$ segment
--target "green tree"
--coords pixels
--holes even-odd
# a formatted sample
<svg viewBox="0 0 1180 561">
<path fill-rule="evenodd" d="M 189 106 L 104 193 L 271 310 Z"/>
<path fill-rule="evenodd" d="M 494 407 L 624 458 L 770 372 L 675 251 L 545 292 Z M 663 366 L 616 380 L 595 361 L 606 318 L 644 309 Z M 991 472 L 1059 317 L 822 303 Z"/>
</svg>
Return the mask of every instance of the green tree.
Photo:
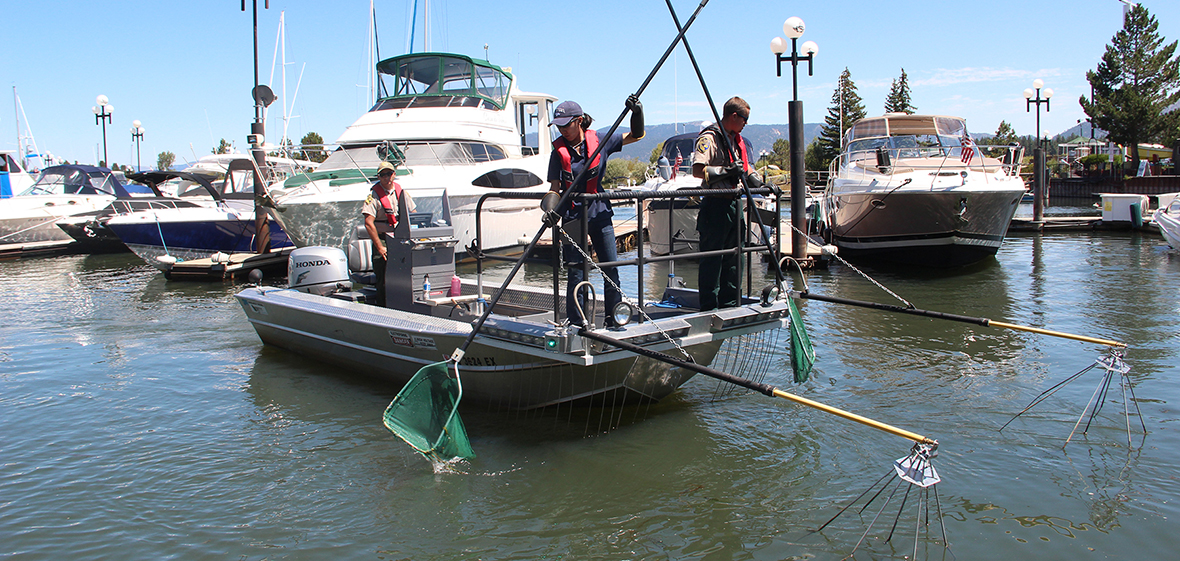
<svg viewBox="0 0 1180 561">
<path fill-rule="evenodd" d="M 1141 4 L 1132 8 L 1126 15 L 1123 28 L 1117 32 L 1106 49 L 1096 70 L 1086 73 L 1093 90 L 1092 99 L 1080 98 L 1079 102 L 1096 127 L 1107 131 L 1109 140 L 1130 148 L 1133 169 L 1139 166 L 1138 143 L 1159 142 L 1170 144 L 1176 133 L 1176 116 L 1163 114 L 1163 110 L 1180 100 L 1180 58 L 1175 55 L 1177 41 L 1162 47 L 1163 40 L 1157 32 L 1158 21 Z"/>
<path fill-rule="evenodd" d="M 839 156 L 842 136 L 854 123 L 867 116 L 862 102 L 862 98 L 858 95 L 856 86 L 851 79 L 849 71 L 846 67 L 841 74 L 835 91 L 832 97 L 832 103 L 817 141 L 820 170 L 826 170 L 830 162 Z"/>
<path fill-rule="evenodd" d="M 996 131 L 993 137 L 980 143 L 994 145 L 1009 145 L 1015 143 L 1019 143 L 1019 139 L 1011 125 L 1005 121 L 1002 120 L 998 126 Z"/>
<path fill-rule="evenodd" d="M 320 163 L 324 161 L 328 155 L 323 146 L 324 142 L 322 137 L 317 132 L 310 132 L 303 136 L 300 142 L 302 146 L 302 158 L 313 162 Z"/>
<path fill-rule="evenodd" d="M 817 171 L 827 171 L 830 160 L 825 162 L 822 156 L 818 138 L 808 145 L 805 151 L 804 162 L 805 160 L 805 169 Z"/>
<path fill-rule="evenodd" d="M 169 151 L 164 151 L 159 154 L 157 158 L 157 169 L 164 170 L 168 170 L 173 164 L 175 160 L 175 155 Z"/>
<path fill-rule="evenodd" d="M 649 160 L 649 164 L 657 164 L 658 160 L 662 153 L 665 142 L 661 140 L 652 150 Z"/>
<path fill-rule="evenodd" d="M 790 144 L 788 139 L 784 138 L 779 138 L 774 141 L 770 152 L 767 157 L 767 163 L 778 167 L 782 170 L 789 170 L 790 162 Z"/>
<path fill-rule="evenodd" d="M 232 145 L 226 139 L 222 138 L 220 141 L 219 146 L 213 149 L 211 153 L 216 154 L 227 154 L 231 153 Z"/>
<path fill-rule="evenodd" d="M 916 108 L 911 101 L 910 89 L 908 85 L 908 78 L 904 68 L 902 68 L 900 77 L 892 82 L 891 90 L 886 99 L 884 109 L 886 113 L 896 112 L 899 113 L 914 114 Z"/>
<path fill-rule="evenodd" d="M 648 165 L 640 160 L 635 158 L 624 158 L 616 157 L 608 160 L 604 177 L 604 182 L 606 187 L 616 187 L 622 185 L 628 184 L 629 181 L 636 184 L 644 182 Z"/>
</svg>

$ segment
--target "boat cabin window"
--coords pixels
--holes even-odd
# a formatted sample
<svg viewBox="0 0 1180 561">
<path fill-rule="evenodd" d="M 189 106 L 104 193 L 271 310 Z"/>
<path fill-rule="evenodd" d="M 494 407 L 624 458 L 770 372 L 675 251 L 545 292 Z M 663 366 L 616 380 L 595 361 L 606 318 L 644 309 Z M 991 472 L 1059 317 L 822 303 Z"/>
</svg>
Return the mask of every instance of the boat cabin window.
<svg viewBox="0 0 1180 561">
<path fill-rule="evenodd" d="M 400 145 L 406 158 L 405 166 L 411 167 L 418 165 L 471 165 L 484 162 L 507 159 L 507 155 L 502 148 L 494 144 L 474 142 L 419 142 Z M 376 145 L 344 147 L 335 151 L 322 163 L 317 167 L 317 171 L 328 171 L 344 169 L 374 169 L 381 161 L 377 154 Z"/>
<path fill-rule="evenodd" d="M 425 54 L 421 55 L 406 55 L 385 60 L 377 65 L 381 91 L 386 93 L 370 111 L 412 107 L 480 107 L 497 110 L 505 108 L 512 77 L 501 68 L 488 63 L 456 55 Z"/>
<path fill-rule="evenodd" d="M 516 116 L 522 150 L 523 155 L 533 155 L 539 153 L 540 142 L 550 143 L 549 130 L 541 131 L 538 126 L 541 113 L 549 114 L 551 102 L 546 101 L 543 110 L 539 101 L 518 101 L 517 105 Z"/>
</svg>

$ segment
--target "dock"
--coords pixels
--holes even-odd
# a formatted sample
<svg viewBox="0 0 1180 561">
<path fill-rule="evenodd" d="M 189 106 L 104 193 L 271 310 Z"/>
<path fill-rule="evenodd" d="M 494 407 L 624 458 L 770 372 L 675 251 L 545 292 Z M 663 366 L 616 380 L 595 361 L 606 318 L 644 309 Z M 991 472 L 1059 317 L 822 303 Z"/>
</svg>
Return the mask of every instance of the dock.
<svg viewBox="0 0 1180 561">
<path fill-rule="evenodd" d="M 1075 217 L 1044 217 L 1040 223 L 1028 218 L 1015 218 L 1010 222 L 1009 232 L 1084 231 L 1098 230 L 1105 231 L 1141 231 L 1159 233 L 1150 216 L 1144 216 L 1141 225 L 1137 226 L 1128 221 L 1104 221 L 1101 217 L 1093 216 L 1079 216 Z"/>
<path fill-rule="evenodd" d="M 294 247 L 289 247 L 263 254 L 253 253 L 220 254 L 216 259 L 213 257 L 175 262 L 165 273 L 165 277 L 170 280 L 196 280 L 196 281 L 233 279 L 248 275 L 251 270 L 258 269 L 264 272 L 279 270 L 286 274 L 288 256 Z"/>
<path fill-rule="evenodd" d="M 71 239 L 69 240 L 57 240 L 37 242 L 14 243 L 0 244 L 0 260 L 16 259 L 27 257 L 55 255 L 71 251 L 75 241 Z"/>
</svg>

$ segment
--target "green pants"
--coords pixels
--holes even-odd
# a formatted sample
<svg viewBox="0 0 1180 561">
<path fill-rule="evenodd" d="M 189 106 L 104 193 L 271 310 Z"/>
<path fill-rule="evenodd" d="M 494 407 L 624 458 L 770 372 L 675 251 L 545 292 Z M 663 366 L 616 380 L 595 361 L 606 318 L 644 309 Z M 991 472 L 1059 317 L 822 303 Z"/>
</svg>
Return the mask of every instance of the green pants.
<svg viewBox="0 0 1180 561">
<path fill-rule="evenodd" d="M 734 199 L 706 198 L 702 199 L 697 221 L 697 230 L 699 234 L 701 251 L 708 251 L 734 248 L 738 246 L 742 227 L 740 200 Z M 721 307 L 737 307 L 740 299 L 740 276 L 739 257 L 735 254 L 731 255 L 706 257 L 700 260 L 698 283 L 701 310 L 709 310 Z"/>
</svg>

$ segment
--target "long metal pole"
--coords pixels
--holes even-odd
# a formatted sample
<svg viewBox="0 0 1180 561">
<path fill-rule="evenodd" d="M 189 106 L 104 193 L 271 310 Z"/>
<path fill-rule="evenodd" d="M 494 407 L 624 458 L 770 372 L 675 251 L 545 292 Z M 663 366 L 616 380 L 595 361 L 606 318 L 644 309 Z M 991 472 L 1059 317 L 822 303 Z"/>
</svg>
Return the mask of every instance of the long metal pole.
<svg viewBox="0 0 1180 561">
<path fill-rule="evenodd" d="M 803 114 L 803 101 L 795 100 L 789 103 L 789 123 L 791 195 L 792 229 L 791 235 L 792 243 L 792 256 L 796 259 L 803 259 L 807 257 L 808 238 L 807 240 L 806 203 L 807 189 L 805 181 Z"/>
<path fill-rule="evenodd" d="M 542 225 L 525 249 L 513 268 L 505 278 L 499 291 L 494 294 L 485 311 L 477 320 L 471 331 L 461 346 L 453 353 L 452 358 L 461 357 L 477 335 L 506 288 L 522 267 L 527 256 L 531 254 L 548 226 Z M 686 32 L 709 0 L 702 0 L 697 8 L 644 81 L 640 87 L 635 93 L 636 97 L 640 96 L 678 44 L 683 39 Z M 574 189 L 567 189 L 554 208 L 563 208 L 570 202 L 574 193 Z M 627 113 L 626 109 L 618 117 L 606 136 L 608 138 L 618 127 Z M 576 184 L 583 179 L 590 170 L 591 166 L 586 166 L 571 184 Z M 587 161 L 594 161 L 606 143 L 601 143 L 592 154 L 587 157 Z"/>
</svg>

